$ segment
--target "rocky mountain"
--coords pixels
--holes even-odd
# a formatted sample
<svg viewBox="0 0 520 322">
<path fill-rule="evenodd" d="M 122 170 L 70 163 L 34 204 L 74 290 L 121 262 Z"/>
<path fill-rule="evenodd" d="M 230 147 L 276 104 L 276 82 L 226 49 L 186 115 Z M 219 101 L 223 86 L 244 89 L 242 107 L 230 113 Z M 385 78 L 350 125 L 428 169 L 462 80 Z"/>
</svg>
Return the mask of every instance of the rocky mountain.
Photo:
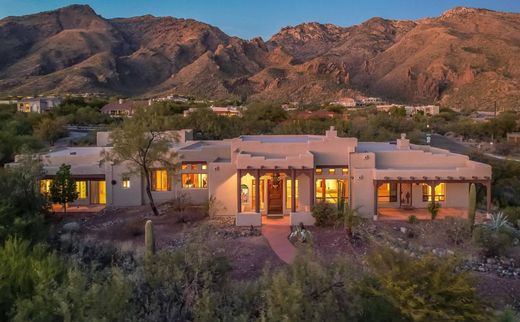
<svg viewBox="0 0 520 322">
<path fill-rule="evenodd" d="M 309 23 L 284 28 L 267 41 L 258 38 L 246 40 L 228 36 L 217 28 L 194 20 L 147 16 L 113 19 L 106 19 L 98 15 L 89 6 L 75 5 L 53 11 L 18 17 L 6 17 L 0 21 L 0 94 L 11 94 L 99 92 L 112 94 L 152 96 L 173 93 L 200 97 L 315 102 L 362 94 L 378 96 L 394 101 L 409 103 L 439 103 L 459 107 L 491 108 L 495 99 L 501 107 L 517 107 L 520 97 L 520 14 L 496 12 L 482 9 L 456 8 L 445 12 L 442 16 L 414 21 L 402 21 L 374 18 L 356 26 L 342 27 L 329 24 Z"/>
</svg>

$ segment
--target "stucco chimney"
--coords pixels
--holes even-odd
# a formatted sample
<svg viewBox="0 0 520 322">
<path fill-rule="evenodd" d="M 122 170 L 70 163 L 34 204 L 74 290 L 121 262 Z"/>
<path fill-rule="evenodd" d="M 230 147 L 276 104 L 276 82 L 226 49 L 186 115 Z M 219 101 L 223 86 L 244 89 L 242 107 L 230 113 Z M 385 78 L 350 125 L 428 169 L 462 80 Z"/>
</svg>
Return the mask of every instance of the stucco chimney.
<svg viewBox="0 0 520 322">
<path fill-rule="evenodd" d="M 332 138 L 337 137 L 337 131 L 336 131 L 334 126 L 330 126 L 330 128 L 327 132 L 326 130 L 325 136 L 329 138 Z"/>
<path fill-rule="evenodd" d="M 120 98 L 118 101 L 119 104 L 123 104 L 123 99 Z"/>
<path fill-rule="evenodd" d="M 397 148 L 397 149 L 402 150 L 409 150 L 410 148 L 410 143 L 409 139 L 406 138 L 406 134 L 404 133 L 402 133 L 400 139 L 397 139 L 397 144 L 396 142 Z"/>
</svg>

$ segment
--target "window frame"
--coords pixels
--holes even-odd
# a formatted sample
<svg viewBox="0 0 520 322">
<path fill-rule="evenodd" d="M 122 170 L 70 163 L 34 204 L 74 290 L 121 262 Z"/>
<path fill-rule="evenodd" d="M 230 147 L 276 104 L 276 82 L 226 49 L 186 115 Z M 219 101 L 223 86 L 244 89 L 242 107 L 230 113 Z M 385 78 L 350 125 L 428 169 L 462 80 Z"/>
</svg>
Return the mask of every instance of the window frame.
<svg viewBox="0 0 520 322">
<path fill-rule="evenodd" d="M 152 169 L 151 172 L 151 177 L 152 185 L 151 190 L 154 192 L 166 192 L 171 191 L 171 181 L 170 174 L 168 170 L 163 168 L 159 168 L 157 169 Z M 161 189 L 158 189 L 157 182 L 157 173 L 161 173 L 161 185 L 160 183 Z M 166 185 L 162 184 L 163 179 L 166 179 Z M 165 176 L 162 175 L 163 172 L 165 172 Z M 162 187 L 166 186 L 166 188 Z"/>
<path fill-rule="evenodd" d="M 397 194 L 398 196 L 398 184 L 395 182 L 385 182 L 383 183 L 377 187 L 378 191 L 377 192 L 377 202 L 385 202 L 389 203 L 398 201 Z M 387 188 L 388 194 L 384 195 L 380 194 L 380 189 L 385 185 L 387 185 L 388 189 Z"/>
</svg>

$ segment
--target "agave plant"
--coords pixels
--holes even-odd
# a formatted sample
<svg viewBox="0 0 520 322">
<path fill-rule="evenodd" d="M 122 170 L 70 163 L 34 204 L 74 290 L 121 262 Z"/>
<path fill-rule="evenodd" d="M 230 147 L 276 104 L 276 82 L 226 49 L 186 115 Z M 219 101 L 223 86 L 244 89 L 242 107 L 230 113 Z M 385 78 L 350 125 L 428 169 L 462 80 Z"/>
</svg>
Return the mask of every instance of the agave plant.
<svg viewBox="0 0 520 322">
<path fill-rule="evenodd" d="M 499 231 L 504 229 L 507 230 L 513 229 L 512 225 L 511 224 L 503 213 L 504 212 L 499 212 L 499 213 L 492 215 L 489 222 L 485 224 L 488 229 L 496 231 Z"/>
<path fill-rule="evenodd" d="M 301 223 L 297 226 L 296 226 L 289 236 L 289 240 L 293 241 L 297 241 L 299 242 L 304 243 L 312 241 L 312 235 L 310 231 L 306 229 L 304 225 Z"/>
</svg>

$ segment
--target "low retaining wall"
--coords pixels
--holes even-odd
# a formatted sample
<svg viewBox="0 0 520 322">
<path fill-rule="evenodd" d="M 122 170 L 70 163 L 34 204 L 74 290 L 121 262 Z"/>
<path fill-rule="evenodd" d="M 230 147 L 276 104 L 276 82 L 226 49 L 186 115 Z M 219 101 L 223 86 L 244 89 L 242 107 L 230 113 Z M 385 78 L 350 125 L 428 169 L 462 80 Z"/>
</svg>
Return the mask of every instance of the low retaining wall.
<svg viewBox="0 0 520 322">
<path fill-rule="evenodd" d="M 290 217 L 290 225 L 293 226 L 298 225 L 301 223 L 308 226 L 311 225 L 311 226 L 315 224 L 315 219 L 310 212 L 291 212 Z"/>
<path fill-rule="evenodd" d="M 244 212 L 242 213 L 238 213 L 236 216 L 236 226 L 261 226 L 262 224 L 261 215 L 260 213 L 250 212 Z"/>
</svg>

